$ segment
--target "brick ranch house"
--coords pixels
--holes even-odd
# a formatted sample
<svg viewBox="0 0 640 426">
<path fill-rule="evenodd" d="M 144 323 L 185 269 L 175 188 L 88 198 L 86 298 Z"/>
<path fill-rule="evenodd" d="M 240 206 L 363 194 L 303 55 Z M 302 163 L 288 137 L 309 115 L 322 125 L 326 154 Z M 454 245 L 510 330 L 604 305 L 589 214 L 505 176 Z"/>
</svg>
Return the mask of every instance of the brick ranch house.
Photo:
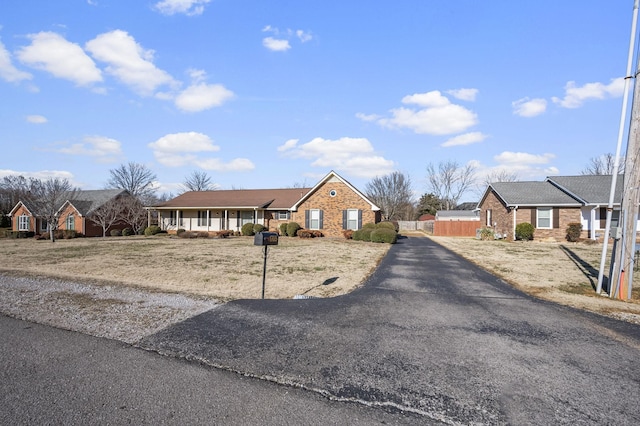
<svg viewBox="0 0 640 426">
<path fill-rule="evenodd" d="M 595 240 L 602 239 L 605 228 L 606 214 L 612 177 L 611 175 L 582 175 L 580 176 L 560 176 L 548 177 L 542 182 L 497 182 L 489 185 L 477 207 L 480 213 L 480 221 L 481 225 L 493 228 L 496 233 L 503 234 L 509 241 L 514 239 L 516 224 L 530 222 L 535 228 L 534 239 L 549 238 L 561 241 L 565 239 L 568 223 L 582 223 L 582 238 L 589 238 Z M 623 176 L 619 175 L 616 187 L 611 226 L 617 226 L 622 195 Z"/>
<path fill-rule="evenodd" d="M 278 232 L 281 223 L 296 222 L 305 229 L 321 231 L 326 237 L 341 237 L 343 230 L 351 229 L 358 230 L 366 223 L 376 223 L 380 221 L 380 209 L 361 192 L 332 170 L 312 188 L 193 191 L 187 192 L 164 203 L 148 208 L 158 212 L 158 221 L 160 228 L 174 234 L 180 228 L 189 231 L 202 231 L 213 232 L 223 230 L 241 231 L 242 225 L 249 223 L 261 224 L 273 232 Z"/>
<path fill-rule="evenodd" d="M 126 190 L 118 189 L 110 189 L 108 190 L 95 190 L 77 191 L 71 200 L 66 200 L 60 207 L 58 211 L 58 230 L 72 230 L 87 237 L 102 236 L 102 227 L 92 220 L 93 213 L 98 209 L 108 203 L 115 202 L 122 197 L 131 197 Z M 27 202 L 19 201 L 9 214 L 12 220 L 12 231 L 33 232 L 37 234 L 42 234 L 48 232 L 47 223 Z M 123 229 L 128 225 L 121 223 L 117 223 L 110 227 L 107 232 L 113 229 Z"/>
</svg>

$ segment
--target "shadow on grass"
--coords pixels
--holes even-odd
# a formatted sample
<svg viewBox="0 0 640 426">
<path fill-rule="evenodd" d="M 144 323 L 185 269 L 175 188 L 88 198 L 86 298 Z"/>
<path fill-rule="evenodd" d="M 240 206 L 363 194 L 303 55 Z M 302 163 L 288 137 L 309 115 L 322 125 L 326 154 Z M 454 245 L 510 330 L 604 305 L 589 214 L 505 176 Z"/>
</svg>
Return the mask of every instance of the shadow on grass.
<svg viewBox="0 0 640 426">
<path fill-rule="evenodd" d="M 597 288 L 597 283 L 599 272 L 599 270 L 595 268 L 588 262 L 584 260 L 573 251 L 569 248 L 563 245 L 560 245 L 561 250 L 568 256 L 570 260 L 574 262 L 574 263 L 589 280 L 594 292 Z M 608 291 L 608 278 L 605 276 L 603 280 L 603 290 Z"/>
</svg>

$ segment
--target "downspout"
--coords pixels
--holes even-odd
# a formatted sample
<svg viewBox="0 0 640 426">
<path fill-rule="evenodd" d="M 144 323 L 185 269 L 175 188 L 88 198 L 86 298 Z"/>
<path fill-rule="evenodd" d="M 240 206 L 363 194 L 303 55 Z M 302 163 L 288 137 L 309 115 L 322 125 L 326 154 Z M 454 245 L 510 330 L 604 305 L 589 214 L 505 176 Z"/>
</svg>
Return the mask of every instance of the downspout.
<svg viewBox="0 0 640 426">
<path fill-rule="evenodd" d="M 596 210 L 600 208 L 601 207 L 599 204 L 597 205 L 591 209 L 590 218 L 590 223 L 589 228 L 590 226 L 591 239 L 595 241 L 597 240 L 595 229 L 596 221 L 596 213 L 595 215 Z"/>
</svg>

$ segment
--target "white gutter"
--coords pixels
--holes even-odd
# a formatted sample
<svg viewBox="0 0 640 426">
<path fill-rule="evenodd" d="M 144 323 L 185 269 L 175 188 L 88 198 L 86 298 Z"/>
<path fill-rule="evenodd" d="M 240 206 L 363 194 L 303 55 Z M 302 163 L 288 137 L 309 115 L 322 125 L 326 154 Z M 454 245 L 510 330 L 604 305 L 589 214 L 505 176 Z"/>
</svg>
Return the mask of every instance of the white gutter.
<svg viewBox="0 0 640 426">
<path fill-rule="evenodd" d="M 517 205 L 516 204 L 513 208 L 513 224 L 512 235 L 514 242 L 515 240 L 516 230 L 516 226 L 517 220 L 516 222 L 517 211 L 519 206 Z"/>
</svg>

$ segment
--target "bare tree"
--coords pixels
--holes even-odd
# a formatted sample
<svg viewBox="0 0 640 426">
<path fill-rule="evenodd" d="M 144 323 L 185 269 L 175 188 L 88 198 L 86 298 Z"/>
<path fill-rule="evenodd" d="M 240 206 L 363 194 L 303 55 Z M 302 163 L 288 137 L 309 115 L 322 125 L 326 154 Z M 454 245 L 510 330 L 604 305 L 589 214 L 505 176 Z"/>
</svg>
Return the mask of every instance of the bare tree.
<svg viewBox="0 0 640 426">
<path fill-rule="evenodd" d="M 92 212 L 91 219 L 96 223 L 102 227 L 103 234 L 103 238 L 106 237 L 106 233 L 107 229 L 117 222 L 118 222 L 121 216 L 120 208 L 120 204 L 117 200 L 113 200 L 104 204 Z"/>
<path fill-rule="evenodd" d="M 78 189 L 73 187 L 67 179 L 51 178 L 43 181 L 36 179 L 31 180 L 30 191 L 25 200 L 34 211 L 33 213 L 46 221 L 50 236 L 51 241 L 55 243 L 55 238 L 54 231 L 58 228 L 59 214 L 59 210 L 66 201 L 72 201 L 75 199 Z"/>
<path fill-rule="evenodd" d="M 13 175 L 9 176 L 5 176 L 0 182 L 0 213 L 1 215 L 0 226 L 10 226 L 10 219 L 6 216 L 19 201 L 26 199 L 31 187 L 33 179 L 28 179 L 21 175 Z"/>
<path fill-rule="evenodd" d="M 211 181 L 211 177 L 205 172 L 199 171 L 193 171 L 192 174 L 186 177 L 184 182 L 183 182 L 182 186 L 185 191 L 203 191 L 214 190 L 219 187 Z"/>
<path fill-rule="evenodd" d="M 155 192 L 154 184 L 157 178 L 155 174 L 144 165 L 133 162 L 121 165 L 115 169 L 110 170 L 110 178 L 107 183 L 107 187 L 114 188 L 125 189 L 133 196 L 137 198 L 143 203 L 152 198 Z"/>
<path fill-rule="evenodd" d="M 484 181 L 484 187 L 486 187 L 490 184 L 494 182 L 517 182 L 519 179 L 517 173 L 509 172 L 505 170 L 496 170 L 486 175 Z"/>
<path fill-rule="evenodd" d="M 130 227 L 134 234 L 140 234 L 145 224 L 147 213 L 142 203 L 137 199 L 133 197 L 121 197 L 118 202 L 120 214 L 119 218 Z"/>
<path fill-rule="evenodd" d="M 615 157 L 612 153 L 607 153 L 596 157 L 592 157 L 590 160 L 588 165 L 582 170 L 581 175 L 609 175 L 613 174 L 614 170 L 615 162 Z M 624 173 L 624 167 L 625 161 L 622 156 L 619 160 L 619 164 L 618 173 Z"/>
<path fill-rule="evenodd" d="M 366 196 L 380 208 L 384 220 L 403 219 L 399 214 L 407 212 L 407 206 L 412 204 L 411 179 L 402 173 L 397 171 L 381 177 L 375 177 L 366 185 L 365 190 Z"/>
<path fill-rule="evenodd" d="M 473 186 L 475 182 L 475 167 L 470 164 L 461 167 L 456 161 L 450 160 L 445 162 L 440 162 L 437 167 L 431 162 L 427 167 L 428 180 L 430 192 L 442 201 L 445 210 L 452 210 L 458 203 L 463 194 Z"/>
</svg>

